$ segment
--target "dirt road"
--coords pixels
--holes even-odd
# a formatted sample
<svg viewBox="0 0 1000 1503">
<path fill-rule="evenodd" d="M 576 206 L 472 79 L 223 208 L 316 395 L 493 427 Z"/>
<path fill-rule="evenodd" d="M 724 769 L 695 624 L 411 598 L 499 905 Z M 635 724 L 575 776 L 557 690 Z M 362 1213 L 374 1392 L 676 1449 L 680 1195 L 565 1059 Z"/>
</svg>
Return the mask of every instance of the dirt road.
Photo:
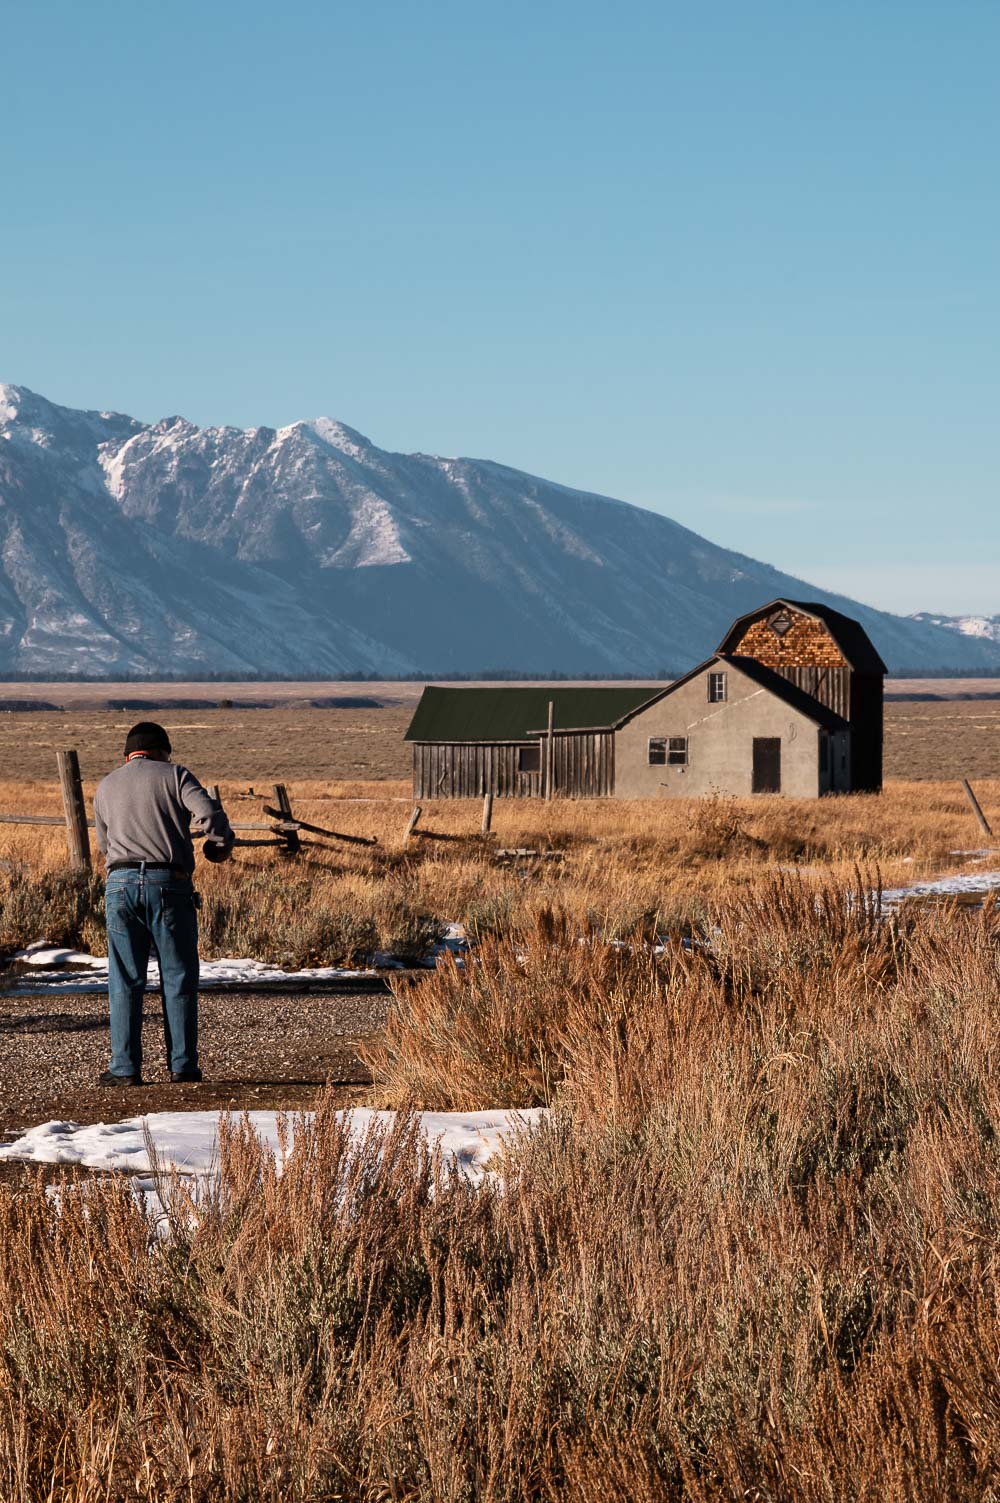
<svg viewBox="0 0 1000 1503">
<path fill-rule="evenodd" d="M 200 1000 L 201 1059 L 206 1078 L 202 1085 L 171 1086 L 164 1056 L 159 995 L 149 994 L 144 1015 L 145 1086 L 134 1088 L 100 1088 L 95 1081 L 108 1062 L 107 996 L 103 995 L 0 995 L 0 1138 L 7 1140 L 28 1126 L 54 1119 L 84 1122 L 117 1121 L 147 1112 L 170 1110 L 296 1110 L 309 1107 L 321 1087 L 330 1080 L 349 1106 L 365 1099 L 368 1076 L 357 1055 L 358 1042 L 382 1028 L 389 999 L 386 994 L 344 995 L 206 992 Z M 16 1179 L 23 1170 L 0 1163 L 0 1178 Z"/>
</svg>

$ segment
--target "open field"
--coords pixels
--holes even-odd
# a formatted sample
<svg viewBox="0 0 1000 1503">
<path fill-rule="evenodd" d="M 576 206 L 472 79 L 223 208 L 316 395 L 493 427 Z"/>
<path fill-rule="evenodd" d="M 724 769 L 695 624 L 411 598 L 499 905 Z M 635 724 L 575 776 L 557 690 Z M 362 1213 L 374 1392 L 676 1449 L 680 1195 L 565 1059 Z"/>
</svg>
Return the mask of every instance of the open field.
<svg viewBox="0 0 1000 1503">
<path fill-rule="evenodd" d="M 412 963 L 425 957 L 447 923 L 461 923 L 477 946 L 498 935 L 529 933 L 546 912 L 559 911 L 576 930 L 621 941 L 636 933 L 696 937 L 711 932 L 714 912 L 775 878 L 827 880 L 849 890 L 860 867 L 896 887 L 945 872 L 982 870 L 981 837 L 958 784 L 890 784 L 883 795 L 798 803 L 779 799 L 707 800 L 699 803 L 497 802 L 492 839 L 480 838 L 478 805 L 462 802 L 427 804 L 419 838 L 403 844 L 410 809 L 403 784 L 311 781 L 289 784 L 294 807 L 301 816 L 352 834 L 377 835 L 378 846 L 312 845 L 292 862 L 266 851 L 238 851 L 228 866 L 199 865 L 203 959 L 248 956 L 281 967 L 366 965 L 379 952 Z M 61 827 L 0 827 L 0 953 L 8 955 L 37 939 L 105 954 L 102 881 L 65 873 L 65 835 Z M 0 1079 L 31 1081 L 30 1112 L 92 1120 L 95 1113 L 134 1111 L 130 1101 L 111 1101 L 91 1088 L 105 1040 L 93 1022 L 84 1030 L 52 999 L 9 998 L 0 1031 Z M 224 1002 L 206 1002 L 205 1056 L 216 1079 L 239 1083 L 216 1101 L 251 1107 L 262 1083 L 272 1105 L 302 1106 L 302 1091 L 281 1092 L 270 1036 L 258 1048 L 245 1031 L 228 1032 Z M 372 1015 L 372 1006 L 264 1001 L 276 1014 L 308 1012 L 315 1049 L 310 1066 L 308 1042 L 293 1049 L 290 1080 L 323 1082 L 328 1048 L 340 1044 L 323 1030 L 323 1017 Z M 58 813 L 61 799 L 55 786 L 0 782 L 0 808 L 29 800 L 37 813 Z M 237 819 L 261 818 L 260 801 L 236 796 L 241 785 L 222 783 L 223 797 Z M 8 1089 L 0 1126 L 26 1126 L 28 1103 Z M 553 850 L 557 858 L 497 864 L 496 848 Z M 979 783 L 986 816 L 1000 829 L 1000 781 Z M 64 1027 L 33 1035 L 46 1011 L 68 1015 Z M 59 1067 L 33 1068 L 51 1047 Z M 352 1037 L 369 1036 L 373 1025 L 355 1020 Z M 232 1016 L 241 1017 L 243 1004 L 232 1000 Z M 373 802 L 331 802 L 345 795 Z"/>
<path fill-rule="evenodd" d="M 878 799 L 496 803 L 492 839 L 481 838 L 476 803 L 427 803 L 420 838 L 403 844 L 410 800 L 395 757 L 408 709 L 205 711 L 169 719 L 180 755 L 221 788 L 234 819 L 258 819 L 272 779 L 287 780 L 296 813 L 380 844 L 308 849 L 294 862 L 252 850 L 198 872 L 204 956 L 247 955 L 287 966 L 364 963 L 377 950 L 419 960 L 449 920 L 465 925 L 472 952 L 385 998 L 204 997 L 205 1086 L 173 1088 L 162 1083 L 155 997 L 146 1010 L 151 1087 L 100 1093 L 91 1082 L 104 1061 L 105 999 L 0 995 L 0 1123 L 8 1132 L 51 1117 L 117 1121 L 144 1110 L 316 1108 L 281 1175 L 237 1122 L 226 1138 L 216 1190 L 195 1205 L 177 1181 L 167 1234 L 156 1236 L 127 1182 L 10 1167 L 0 1177 L 0 1497 L 7 1503 L 128 1497 L 157 1503 L 352 1499 L 360 1503 L 656 1503 L 661 1499 L 980 1503 L 1000 1489 L 1000 909 L 917 904 L 880 920 L 871 886 L 994 866 L 955 779 L 974 775 L 986 814 L 1000 830 L 1000 774 L 988 779 L 972 758 L 995 738 L 980 702 L 892 704 L 912 766 L 951 750 L 944 781 L 892 780 Z M 61 828 L 0 826 L 0 953 L 39 939 L 103 951 L 102 881 L 67 874 Z M 132 717 L 76 711 L 0 717 L 0 807 L 59 813 L 53 750 L 79 745 L 89 797 Z M 543 1105 L 552 1114 L 480 1190 L 450 1179 L 423 1149 L 405 1111 Z M 401 1109 L 394 1136 L 358 1152 L 334 1112 L 350 1101 Z M 497 846 L 555 851 L 558 858 L 497 864 Z"/>
<path fill-rule="evenodd" d="M 169 729 L 178 757 L 198 771 L 204 781 L 243 780 L 242 788 L 281 779 L 400 779 L 410 775 L 410 753 L 402 739 L 422 687 L 414 684 L 124 685 L 131 710 L 92 707 L 113 701 L 112 685 L 0 685 L 0 703 L 34 698 L 67 706 L 59 711 L 8 711 L 0 714 L 0 779 L 49 782 L 58 748 L 76 746 L 85 777 L 96 778 L 118 761 L 127 729 L 139 718 L 159 718 Z M 912 697 L 887 699 L 885 768 L 888 779 L 1000 778 L 1000 680 L 898 680 L 889 684 L 890 694 Z M 203 700 L 199 708 L 177 708 L 177 699 Z M 357 701 L 323 708 L 309 701 Z M 242 707 L 219 709 L 218 702 L 229 698 Z M 922 695 L 950 695 L 939 699 L 921 699 Z M 958 696 L 973 694 L 994 697 L 971 699 Z M 252 708 L 285 700 L 274 708 Z"/>
</svg>

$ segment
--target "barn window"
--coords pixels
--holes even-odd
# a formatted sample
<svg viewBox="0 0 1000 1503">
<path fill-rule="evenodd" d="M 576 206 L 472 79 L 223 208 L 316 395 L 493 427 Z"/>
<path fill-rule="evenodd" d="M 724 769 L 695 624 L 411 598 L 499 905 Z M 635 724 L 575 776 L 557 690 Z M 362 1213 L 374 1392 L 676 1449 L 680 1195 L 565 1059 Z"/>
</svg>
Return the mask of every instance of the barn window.
<svg viewBox="0 0 1000 1503">
<path fill-rule="evenodd" d="M 713 672 L 708 675 L 708 702 L 713 703 L 725 702 L 727 698 L 726 685 L 726 672 Z"/>
<path fill-rule="evenodd" d="M 525 773 L 539 773 L 541 769 L 541 749 L 539 744 L 518 747 L 517 766 L 518 772 Z"/>
<path fill-rule="evenodd" d="M 783 638 L 792 627 L 792 621 L 790 616 L 785 612 L 778 612 L 768 620 L 768 624 L 773 633 L 780 639 Z"/>
<path fill-rule="evenodd" d="M 669 737 L 667 738 L 650 738 L 648 745 L 648 765 L 686 765 L 688 761 L 688 742 L 686 737 Z"/>
</svg>

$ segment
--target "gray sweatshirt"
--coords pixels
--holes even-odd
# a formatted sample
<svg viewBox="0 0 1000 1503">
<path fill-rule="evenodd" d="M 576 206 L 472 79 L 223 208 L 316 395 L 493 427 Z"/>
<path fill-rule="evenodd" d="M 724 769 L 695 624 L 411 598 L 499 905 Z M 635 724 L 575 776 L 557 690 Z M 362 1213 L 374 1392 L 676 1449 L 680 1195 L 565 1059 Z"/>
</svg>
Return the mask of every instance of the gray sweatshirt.
<svg viewBox="0 0 1000 1503">
<path fill-rule="evenodd" d="M 212 836 L 230 842 L 234 837 L 226 815 L 189 770 L 180 765 L 138 757 L 116 768 L 98 784 L 94 804 L 97 843 L 109 867 L 113 862 L 142 860 L 168 864 L 191 875 L 195 866 L 194 846 L 190 833 L 192 819 Z"/>
</svg>

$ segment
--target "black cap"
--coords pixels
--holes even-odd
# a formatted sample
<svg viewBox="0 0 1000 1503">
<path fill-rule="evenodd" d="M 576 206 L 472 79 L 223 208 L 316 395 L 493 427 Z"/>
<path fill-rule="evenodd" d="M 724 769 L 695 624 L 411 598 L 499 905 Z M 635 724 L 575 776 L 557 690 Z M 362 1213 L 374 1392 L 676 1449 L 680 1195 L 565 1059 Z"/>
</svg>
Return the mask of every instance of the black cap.
<svg viewBox="0 0 1000 1503">
<path fill-rule="evenodd" d="M 141 751 L 150 752 L 160 751 L 168 754 L 173 750 L 166 730 L 155 722 L 140 722 L 132 727 L 126 739 L 124 755 L 127 757 L 133 753 Z"/>
</svg>

